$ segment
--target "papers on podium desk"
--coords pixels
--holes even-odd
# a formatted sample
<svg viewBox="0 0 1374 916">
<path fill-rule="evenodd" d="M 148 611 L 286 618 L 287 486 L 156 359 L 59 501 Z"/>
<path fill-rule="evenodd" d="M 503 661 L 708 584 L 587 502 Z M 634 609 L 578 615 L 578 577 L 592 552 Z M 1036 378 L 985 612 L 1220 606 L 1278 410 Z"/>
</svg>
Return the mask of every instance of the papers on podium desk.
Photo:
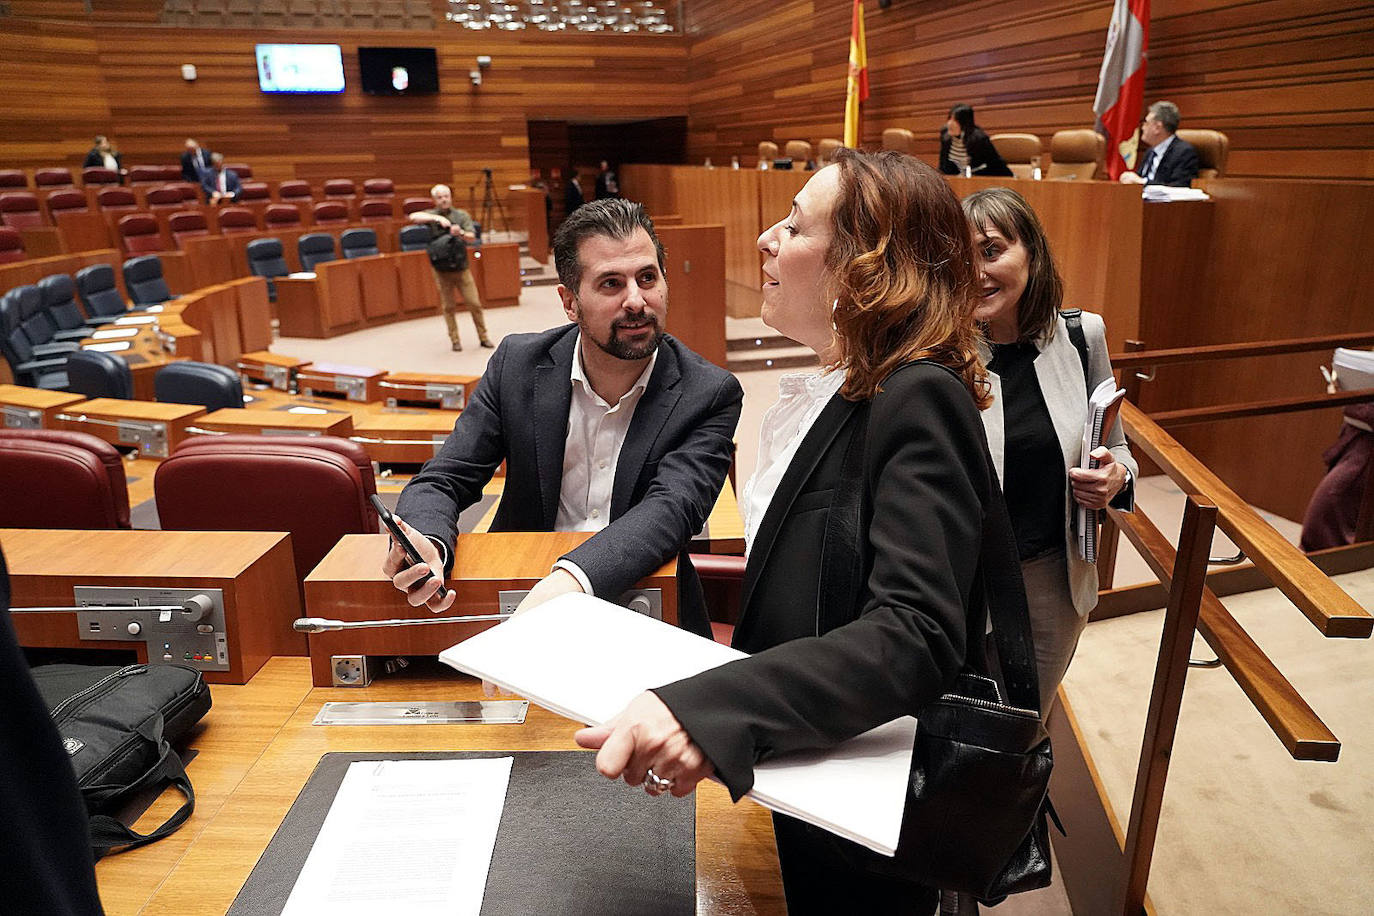
<svg viewBox="0 0 1374 916">
<path fill-rule="evenodd" d="M 441 652 L 439 659 L 459 670 L 495 683 L 563 716 L 592 726 L 606 723 L 640 693 L 744 657 L 744 653 L 589 595 L 563 595 Z M 886 855 L 895 853 L 904 808 L 916 723 L 914 718 L 904 716 L 832 748 L 771 759 L 755 766 L 755 786 L 746 796 L 772 809 L 795 817 Z"/>
<path fill-rule="evenodd" d="M 342 912 L 396 912 L 419 916 L 479 916 L 513 761 L 512 757 L 462 760 L 370 760 L 351 763 L 283 911 L 283 916 L 330 916 Z"/>
<path fill-rule="evenodd" d="M 1183 187 L 1174 187 L 1156 184 L 1144 186 L 1142 193 L 1143 200 L 1147 202 L 1202 201 L 1211 199 L 1203 190 Z"/>
<path fill-rule="evenodd" d="M 1343 348 L 1336 348 L 1332 358 L 1333 373 L 1338 390 L 1352 391 L 1374 387 L 1374 351 Z"/>
<path fill-rule="evenodd" d="M 1116 388 L 1115 380 L 1109 376 L 1094 390 L 1088 402 L 1088 411 L 1083 431 L 1079 467 L 1087 469 L 1097 469 L 1099 461 L 1090 457 L 1091 452 L 1101 446 L 1115 424 L 1125 392 Z M 1098 537 L 1097 511 L 1077 505 L 1075 509 L 1075 525 L 1079 555 L 1089 563 L 1097 563 Z"/>
</svg>

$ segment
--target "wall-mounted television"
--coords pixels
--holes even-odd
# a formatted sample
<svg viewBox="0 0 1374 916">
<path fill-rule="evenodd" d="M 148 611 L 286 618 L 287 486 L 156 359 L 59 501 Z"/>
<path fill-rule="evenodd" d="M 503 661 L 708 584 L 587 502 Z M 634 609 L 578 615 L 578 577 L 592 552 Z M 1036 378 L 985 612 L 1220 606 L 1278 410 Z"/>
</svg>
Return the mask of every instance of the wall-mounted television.
<svg viewBox="0 0 1374 916">
<path fill-rule="evenodd" d="M 342 93 L 345 85 L 341 47 L 336 44 L 257 44 L 256 51 L 258 74 L 261 91 L 265 93 Z"/>
<path fill-rule="evenodd" d="M 431 47 L 358 47 L 362 87 L 364 93 L 380 95 L 413 95 L 438 93 L 439 85 L 436 50 Z"/>
</svg>

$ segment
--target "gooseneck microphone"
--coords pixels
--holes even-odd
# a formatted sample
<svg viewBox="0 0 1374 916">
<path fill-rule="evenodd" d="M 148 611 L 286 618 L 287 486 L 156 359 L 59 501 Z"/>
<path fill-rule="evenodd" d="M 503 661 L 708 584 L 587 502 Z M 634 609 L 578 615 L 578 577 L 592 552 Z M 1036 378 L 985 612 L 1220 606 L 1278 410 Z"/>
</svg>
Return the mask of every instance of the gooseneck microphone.
<svg viewBox="0 0 1374 916">
<path fill-rule="evenodd" d="M 415 626 L 441 624 L 486 622 L 498 622 L 510 619 L 513 614 L 494 614 L 488 615 L 455 616 L 451 617 L 390 619 L 347 621 L 315 617 L 305 617 L 296 619 L 292 624 L 294 631 L 306 633 L 316 633 L 328 631 L 352 629 Z"/>
</svg>

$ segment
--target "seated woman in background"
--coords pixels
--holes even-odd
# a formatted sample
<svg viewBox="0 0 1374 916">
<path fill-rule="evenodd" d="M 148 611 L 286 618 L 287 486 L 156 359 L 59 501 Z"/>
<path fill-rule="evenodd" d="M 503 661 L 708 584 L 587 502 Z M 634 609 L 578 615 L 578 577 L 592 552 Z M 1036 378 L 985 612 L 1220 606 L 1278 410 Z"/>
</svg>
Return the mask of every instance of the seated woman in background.
<svg viewBox="0 0 1374 916">
<path fill-rule="evenodd" d="M 1016 191 L 998 187 L 978 191 L 963 200 L 980 265 L 982 293 L 975 315 L 990 345 L 985 351 L 994 404 L 981 415 L 1012 520 L 1025 583 L 1038 668 L 1042 715 L 1047 716 L 1057 687 L 1067 669 L 1088 616 L 1097 601 L 1097 567 L 1080 558 L 1071 524 L 1076 504 L 1097 510 L 1110 504 L 1130 510 L 1137 466 L 1126 444 L 1119 419 L 1094 455 L 1101 463 L 1096 470 L 1079 469 L 1088 392 L 1112 374 L 1102 318 L 1096 314 L 1080 313 L 1087 354 L 1087 373 L 1064 316 L 1059 313 L 1064 289 L 1041 224 L 1028 203 Z"/>
<path fill-rule="evenodd" d="M 578 744 L 599 749 L 598 771 L 637 786 L 653 771 L 647 791 L 684 796 L 713 771 L 737 800 L 753 786 L 755 762 L 785 752 L 833 745 L 893 719 L 919 712 L 949 687 L 961 669 L 984 670 L 985 611 L 978 571 L 986 517 L 1005 519 L 978 411 L 987 402 L 972 318 L 978 283 L 971 239 L 956 197 L 937 171 L 909 155 L 842 150 L 798 192 L 789 215 L 760 236 L 764 274 L 762 318 L 769 326 L 815 350 L 822 368 L 782 378 L 780 399 L 762 419 L 758 466 L 742 497 L 748 558 L 735 646 L 753 655 L 641 695 L 607 725 L 578 732 Z M 871 870 L 883 856 L 789 817 L 773 815 L 786 897 L 792 912 L 932 912 L 937 892 Z M 821 583 L 828 517 L 846 507 L 835 499 L 857 490 L 854 593 L 832 601 Z"/>
<path fill-rule="evenodd" d="M 951 108 L 947 122 L 941 129 L 940 140 L 939 170 L 946 175 L 962 175 L 967 170 L 978 176 L 1012 177 L 1013 173 L 997 151 L 988 134 L 975 124 L 973 108 L 965 104 L 958 104 Z"/>
</svg>

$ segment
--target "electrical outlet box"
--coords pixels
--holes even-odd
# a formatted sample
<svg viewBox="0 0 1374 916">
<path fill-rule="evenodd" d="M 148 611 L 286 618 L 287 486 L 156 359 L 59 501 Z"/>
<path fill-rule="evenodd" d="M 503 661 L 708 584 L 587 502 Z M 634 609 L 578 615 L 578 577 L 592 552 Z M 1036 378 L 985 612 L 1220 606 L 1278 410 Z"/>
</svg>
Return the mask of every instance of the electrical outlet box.
<svg viewBox="0 0 1374 916">
<path fill-rule="evenodd" d="M 331 657 L 332 687 L 367 687 L 373 678 L 373 672 L 367 655 L 340 655 Z"/>
</svg>

